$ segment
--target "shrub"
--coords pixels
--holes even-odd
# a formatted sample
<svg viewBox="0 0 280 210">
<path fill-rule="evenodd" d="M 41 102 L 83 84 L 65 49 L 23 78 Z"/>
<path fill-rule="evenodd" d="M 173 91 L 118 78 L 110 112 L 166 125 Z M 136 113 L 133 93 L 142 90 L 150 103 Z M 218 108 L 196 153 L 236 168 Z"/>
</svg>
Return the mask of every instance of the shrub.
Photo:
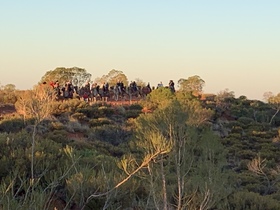
<svg viewBox="0 0 280 210">
<path fill-rule="evenodd" d="M 128 109 L 131 110 L 137 110 L 141 111 L 143 108 L 144 107 L 139 104 L 133 104 L 129 106 Z"/>
<path fill-rule="evenodd" d="M 63 143 L 61 144 L 65 145 L 71 141 L 68 138 L 68 132 L 64 130 L 54 130 L 53 132 L 49 132 L 46 136 L 46 138 L 52 140 L 57 143 Z"/>
<path fill-rule="evenodd" d="M 13 133 L 19 132 L 21 130 L 25 127 L 23 119 L 17 118 L 13 118 L 15 119 L 6 119 L 0 122 L 0 132 L 4 132 Z"/>
<path fill-rule="evenodd" d="M 88 122 L 88 120 L 89 120 L 85 114 L 81 113 L 75 113 L 71 115 L 71 117 L 79 121 L 84 122 Z"/>
<path fill-rule="evenodd" d="M 245 127 L 251 123 L 252 123 L 255 121 L 251 118 L 245 117 L 242 117 L 238 118 L 238 121 L 244 125 Z"/>
<path fill-rule="evenodd" d="M 65 128 L 65 125 L 62 123 L 58 121 L 54 121 L 56 122 L 51 122 L 50 127 L 51 130 L 61 130 Z"/>
<path fill-rule="evenodd" d="M 89 127 L 88 125 L 82 125 L 80 122 L 76 121 L 70 121 L 66 126 L 66 130 L 70 132 L 75 132 L 86 133 L 88 131 Z"/>
<path fill-rule="evenodd" d="M 125 114 L 126 118 L 136 118 L 143 112 L 140 110 L 127 110 Z"/>
<path fill-rule="evenodd" d="M 121 144 L 119 143 L 127 142 L 129 138 L 130 138 L 132 134 L 131 131 L 128 131 L 123 128 L 123 127 L 117 125 L 113 125 L 109 124 L 111 125 L 104 125 L 92 128 L 92 129 L 89 135 L 89 140 L 98 140 L 110 143 L 110 144 L 115 145 L 115 146 Z"/>
<path fill-rule="evenodd" d="M 112 115 L 112 113 L 113 115 L 115 111 L 114 110 L 112 107 L 104 106 L 100 106 L 98 109 L 98 111 L 100 116 L 106 116 L 107 117 Z"/>
<path fill-rule="evenodd" d="M 261 210 L 262 209 L 271 210 L 280 209 L 280 202 L 272 198 L 272 196 L 262 196 L 257 193 L 246 191 L 240 191 L 235 193 L 229 198 L 229 203 L 230 209 L 234 210 L 235 209 L 249 209 L 247 210 L 253 209 L 257 209 Z"/>
<path fill-rule="evenodd" d="M 107 125 L 111 124 L 112 122 L 110 119 L 106 118 L 99 118 L 97 119 L 91 119 L 89 122 L 90 127 L 94 127 L 98 126 Z"/>
</svg>

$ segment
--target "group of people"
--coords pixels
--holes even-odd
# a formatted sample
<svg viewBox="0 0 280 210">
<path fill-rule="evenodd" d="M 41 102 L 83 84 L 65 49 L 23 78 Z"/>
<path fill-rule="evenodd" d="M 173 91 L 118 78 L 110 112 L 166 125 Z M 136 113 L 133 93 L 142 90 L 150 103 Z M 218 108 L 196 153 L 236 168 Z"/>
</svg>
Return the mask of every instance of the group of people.
<svg viewBox="0 0 280 210">
<path fill-rule="evenodd" d="M 175 90 L 175 86 L 174 88 L 175 84 L 172 79 L 171 81 L 170 79 L 168 86 L 168 87 L 174 94 Z M 159 84 L 158 82 L 157 88 L 164 87 L 163 83 L 161 81 Z"/>
<path fill-rule="evenodd" d="M 123 82 L 119 80 L 116 84 L 115 86 L 111 87 L 110 88 L 108 82 L 104 82 L 102 85 L 95 83 L 90 84 L 88 80 L 82 87 L 74 86 L 71 81 L 67 81 L 64 85 L 60 85 L 59 81 L 51 82 L 50 84 L 55 91 L 57 97 L 61 97 L 66 99 L 71 98 L 73 98 L 75 94 L 86 99 L 87 99 L 91 96 L 96 96 L 100 95 L 100 97 L 105 96 L 109 96 L 109 91 L 112 90 L 110 89 L 115 90 L 115 89 L 119 91 L 119 94 L 124 94 L 127 90 Z M 140 90 L 136 82 L 132 80 L 129 84 L 128 89 L 130 93 L 139 93 L 140 95 Z M 174 83 L 171 79 L 168 86 L 172 92 L 175 92 Z M 149 82 L 145 88 L 148 89 L 148 93 L 152 91 Z M 157 87 L 158 88 L 163 87 L 163 86 L 162 82 L 160 82 Z"/>
<path fill-rule="evenodd" d="M 55 91 L 57 97 L 62 96 L 65 98 L 73 98 L 73 96 L 76 91 L 77 94 L 77 86 L 75 86 L 70 82 L 72 81 L 68 81 L 63 85 L 65 86 L 61 86 L 58 80 L 54 82 L 51 82 L 50 84 L 51 86 Z"/>
</svg>

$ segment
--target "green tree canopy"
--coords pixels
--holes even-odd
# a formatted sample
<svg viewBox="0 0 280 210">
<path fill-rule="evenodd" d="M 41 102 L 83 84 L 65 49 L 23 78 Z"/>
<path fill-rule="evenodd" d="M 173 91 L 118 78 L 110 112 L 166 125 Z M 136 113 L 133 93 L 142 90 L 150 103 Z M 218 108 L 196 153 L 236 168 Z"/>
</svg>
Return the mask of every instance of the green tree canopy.
<svg viewBox="0 0 280 210">
<path fill-rule="evenodd" d="M 125 86 L 129 85 L 128 84 L 128 80 L 127 77 L 122 71 L 118 70 L 112 69 L 108 74 L 104 75 L 101 78 L 97 78 L 96 77 L 95 82 L 100 83 L 108 82 L 110 86 L 115 86 L 118 81 L 122 81 Z"/>
<path fill-rule="evenodd" d="M 150 109 L 154 110 L 158 108 L 162 108 L 167 106 L 175 99 L 175 95 L 171 92 L 169 88 L 160 88 L 156 89 L 149 94 L 147 98 L 143 103 L 143 105 L 149 109 Z"/>
<path fill-rule="evenodd" d="M 68 81 L 72 81 L 73 85 L 82 86 L 86 81 L 90 81 L 91 77 L 91 74 L 86 71 L 85 69 L 77 67 L 68 68 L 62 67 L 58 67 L 58 68 L 46 72 L 45 74 L 41 79 L 40 83 L 46 82 L 47 83 L 53 82 L 55 81 L 59 81 L 59 83 L 64 83 Z"/>
<path fill-rule="evenodd" d="M 198 76 L 196 75 L 194 76 L 188 77 L 188 79 L 184 79 L 182 78 L 178 80 L 179 90 L 183 91 L 187 91 L 195 93 L 199 93 L 202 92 L 205 81 Z"/>
<path fill-rule="evenodd" d="M 230 194 L 232 190 L 229 181 L 229 174 L 225 169 L 226 163 L 224 149 L 218 136 L 207 126 L 200 127 L 201 123 L 193 123 L 194 118 L 200 118 L 199 113 L 193 106 L 198 105 L 196 100 L 190 100 L 188 104 L 179 102 L 177 99 L 169 100 L 168 106 L 159 106 L 153 113 L 139 116 L 136 121 L 136 128 L 137 143 L 140 149 L 142 147 L 145 152 L 157 149 L 168 148 L 168 153 L 158 156 L 149 166 L 151 181 L 150 191 L 153 192 L 155 188 L 162 193 L 153 193 L 154 199 L 158 201 L 157 206 L 164 206 L 160 209 L 169 209 L 169 206 L 176 206 L 176 209 L 223 209 L 222 207 L 218 208 L 217 204 Z M 187 111 L 185 106 L 191 106 Z M 160 173 L 160 178 L 156 175 Z M 166 88 L 160 88 L 162 91 Z M 168 181 L 169 185 L 165 185 Z M 175 196 L 176 200 L 172 200 Z"/>
<path fill-rule="evenodd" d="M 16 90 L 16 86 L 13 84 L 8 84 L 4 86 L 3 85 L 3 90 L 8 91 L 15 91 Z"/>
</svg>

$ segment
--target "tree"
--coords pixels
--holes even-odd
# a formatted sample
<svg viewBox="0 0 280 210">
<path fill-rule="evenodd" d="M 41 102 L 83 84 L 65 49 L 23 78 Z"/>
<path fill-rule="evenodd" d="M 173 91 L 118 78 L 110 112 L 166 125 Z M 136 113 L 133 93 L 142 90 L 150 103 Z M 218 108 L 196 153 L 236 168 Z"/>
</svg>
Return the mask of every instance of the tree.
<svg viewBox="0 0 280 210">
<path fill-rule="evenodd" d="M 275 95 L 270 91 L 266 92 L 263 94 L 263 97 L 264 101 L 268 102 L 269 98 L 273 97 Z"/>
<path fill-rule="evenodd" d="M 77 67 L 68 68 L 62 67 L 58 67 L 58 68 L 46 72 L 44 76 L 42 77 L 40 82 L 38 83 L 41 84 L 45 82 L 48 84 L 52 82 L 59 81 L 59 83 L 64 83 L 68 81 L 72 81 L 73 85 L 80 87 L 81 86 L 86 82 L 91 80 L 91 74 L 89 73 L 84 69 Z"/>
<path fill-rule="evenodd" d="M 232 99 L 234 99 L 235 95 L 233 91 L 230 91 L 230 90 L 226 88 L 226 89 L 219 92 L 217 94 L 215 98 L 216 104 L 217 107 L 224 111 L 224 110 L 228 110 L 229 109 L 231 105 Z"/>
<path fill-rule="evenodd" d="M 88 196 L 82 209 L 85 209 L 86 205 L 94 198 L 102 197 L 103 196 L 107 196 L 112 193 L 117 189 L 124 184 L 142 170 L 147 167 L 153 161 L 154 161 L 160 157 L 170 152 L 172 145 L 169 141 L 168 143 L 165 138 L 158 133 L 159 134 L 151 133 L 146 135 L 149 140 L 149 148 L 147 152 L 145 154 L 140 163 L 132 156 L 128 155 L 124 156 L 123 157 L 119 164 L 119 167 L 122 168 L 126 175 L 126 177 L 120 181 L 113 187 L 107 191 L 103 193 L 94 193 L 89 196 Z"/>
<path fill-rule="evenodd" d="M 143 101 L 143 106 L 149 109 L 150 110 L 154 110 L 158 108 L 162 108 L 167 106 L 175 99 L 175 95 L 167 88 L 158 88 L 151 92 L 147 97 L 145 101 Z"/>
<path fill-rule="evenodd" d="M 278 95 L 270 95 L 267 100 L 268 100 L 269 105 L 275 110 L 275 112 L 271 118 L 269 123 L 271 124 L 273 120 L 276 116 L 280 110 L 280 93 L 276 94 Z"/>
<path fill-rule="evenodd" d="M 146 84 L 142 79 L 138 78 L 136 78 L 135 81 L 137 85 L 137 86 L 141 86 L 142 87 L 146 86 Z"/>
<path fill-rule="evenodd" d="M 186 92 L 180 91 L 176 93 L 176 97 L 178 101 L 179 101 L 186 113 L 188 113 L 189 117 L 188 116 L 187 124 L 197 127 L 202 125 L 208 122 L 214 114 L 213 110 L 205 108 L 202 105 L 202 101 L 195 97 L 189 92 Z"/>
<path fill-rule="evenodd" d="M 230 91 L 227 87 L 226 89 L 218 92 L 216 96 L 216 101 L 225 101 L 227 99 L 234 98 L 235 96 L 234 91 Z"/>
<path fill-rule="evenodd" d="M 16 101 L 17 100 L 16 97 L 18 91 L 16 91 L 16 86 L 13 84 L 8 84 L 6 85 L 1 87 L 0 101 L 4 103 L 13 103 L 13 105 Z"/>
<path fill-rule="evenodd" d="M 186 91 L 191 92 L 195 94 L 200 93 L 202 92 L 205 81 L 198 76 L 196 75 L 194 76 L 188 77 L 188 79 L 184 79 L 182 78 L 178 80 L 179 90 L 184 91 Z"/>
<path fill-rule="evenodd" d="M 13 84 L 8 84 L 4 86 L 3 89 L 5 91 L 7 91 L 12 92 L 16 90 L 16 86 Z"/>
<path fill-rule="evenodd" d="M 113 69 L 106 75 L 104 75 L 100 78 L 95 79 L 95 81 L 101 83 L 108 82 L 110 86 L 114 86 L 116 85 L 118 81 L 122 81 L 125 87 L 126 86 L 128 85 L 128 81 L 127 77 L 122 71 Z"/>
<path fill-rule="evenodd" d="M 224 149 L 218 137 L 211 130 L 208 126 L 201 126 L 202 124 L 196 123 L 192 126 L 192 114 L 193 108 L 186 109 L 183 104 L 175 99 L 168 102 L 168 106 L 158 107 L 152 114 L 142 115 L 136 120 L 136 124 L 138 141 L 138 145 L 142 147 L 144 151 L 150 151 L 149 143 L 152 141 L 151 134 L 157 134 L 162 136 L 161 140 L 159 144 L 169 143 L 173 146 L 168 154 L 158 156 L 158 159 L 151 163 L 149 168 L 150 174 L 161 174 L 161 182 L 151 179 L 151 191 L 157 186 L 161 185 L 163 195 L 152 194 L 157 197 L 152 200 L 163 200 L 156 206 L 163 206 L 162 209 L 167 209 L 171 205 L 175 205 L 177 210 L 186 209 L 208 209 L 213 208 L 230 193 L 228 182 L 229 174 L 224 169 L 226 163 L 225 158 Z M 168 180 L 169 186 L 165 185 Z M 172 198 L 176 198 L 174 202 Z"/>
<path fill-rule="evenodd" d="M 45 84 L 35 86 L 33 90 L 31 91 L 26 91 L 23 95 L 19 97 L 17 102 L 15 106 L 19 113 L 23 115 L 24 119 L 28 116 L 34 119 L 33 132 L 32 131 L 31 163 L 31 183 L 35 182 L 34 181 L 34 167 L 35 141 L 37 132 L 37 128 L 40 123 L 41 122 L 52 113 L 52 109 L 51 105 L 52 103 L 55 99 L 55 94 L 51 87 Z"/>
</svg>

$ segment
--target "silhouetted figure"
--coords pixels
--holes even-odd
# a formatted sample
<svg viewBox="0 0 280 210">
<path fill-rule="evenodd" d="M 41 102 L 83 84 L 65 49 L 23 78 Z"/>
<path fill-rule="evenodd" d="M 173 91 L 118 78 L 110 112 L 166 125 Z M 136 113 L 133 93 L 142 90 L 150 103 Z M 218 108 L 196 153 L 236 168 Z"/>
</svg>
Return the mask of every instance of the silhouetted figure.
<svg viewBox="0 0 280 210">
<path fill-rule="evenodd" d="M 170 90 L 174 93 L 175 91 L 174 83 L 173 80 L 170 80 L 169 85 Z"/>
</svg>

